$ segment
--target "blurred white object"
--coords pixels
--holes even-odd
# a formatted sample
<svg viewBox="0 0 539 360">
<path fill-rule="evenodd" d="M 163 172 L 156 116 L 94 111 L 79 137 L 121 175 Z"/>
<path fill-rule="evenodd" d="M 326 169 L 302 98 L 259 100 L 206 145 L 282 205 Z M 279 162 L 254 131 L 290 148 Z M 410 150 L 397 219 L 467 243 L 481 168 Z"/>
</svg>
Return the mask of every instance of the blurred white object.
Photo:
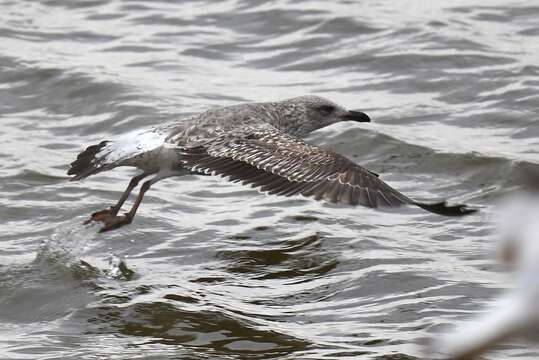
<svg viewBox="0 0 539 360">
<path fill-rule="evenodd" d="M 498 220 L 500 236 L 499 253 L 503 262 L 515 271 L 515 288 L 496 301 L 488 313 L 476 319 L 457 328 L 454 333 L 448 334 L 432 343 L 429 352 L 439 354 L 445 359 L 456 359 L 460 360 L 469 359 L 486 351 L 492 346 L 500 342 L 516 336 L 539 339 L 539 272 L 539 191 L 534 191 L 515 193 L 501 204 L 498 213 Z"/>
</svg>

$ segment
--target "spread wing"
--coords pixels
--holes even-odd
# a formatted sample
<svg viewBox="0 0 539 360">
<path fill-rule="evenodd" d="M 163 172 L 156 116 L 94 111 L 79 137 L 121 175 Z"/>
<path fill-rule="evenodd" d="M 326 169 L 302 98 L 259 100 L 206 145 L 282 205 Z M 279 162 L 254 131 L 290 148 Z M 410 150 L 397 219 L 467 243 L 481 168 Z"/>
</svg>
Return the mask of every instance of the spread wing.
<svg viewBox="0 0 539 360">
<path fill-rule="evenodd" d="M 232 135 L 223 134 L 214 138 L 210 141 L 180 150 L 183 165 L 192 171 L 226 177 L 232 181 L 240 181 L 244 184 L 248 184 L 270 194 L 287 196 L 298 195 L 313 197 L 317 200 L 323 199 L 335 203 L 358 204 L 370 207 L 387 206 L 394 207 L 406 204 L 416 205 L 426 210 L 448 216 L 459 216 L 475 211 L 460 205 L 449 207 L 444 203 L 426 204 L 414 201 L 391 187 L 377 177 L 377 175 L 356 164 L 339 154 L 306 143 L 300 139 L 283 133 L 273 128 L 245 129 L 240 133 Z"/>
</svg>

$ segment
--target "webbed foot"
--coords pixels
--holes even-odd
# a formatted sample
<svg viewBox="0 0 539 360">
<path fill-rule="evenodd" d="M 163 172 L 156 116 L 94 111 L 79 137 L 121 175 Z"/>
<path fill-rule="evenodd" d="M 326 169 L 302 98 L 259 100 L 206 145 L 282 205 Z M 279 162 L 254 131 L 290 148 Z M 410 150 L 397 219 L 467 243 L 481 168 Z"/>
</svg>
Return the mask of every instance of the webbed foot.
<svg viewBox="0 0 539 360">
<path fill-rule="evenodd" d="M 132 221 L 132 217 L 127 213 L 124 215 L 111 215 L 105 216 L 101 219 L 99 220 L 101 221 L 105 224 L 99 231 L 100 233 L 116 229 L 120 227 L 131 223 Z"/>
<path fill-rule="evenodd" d="M 104 221 L 105 217 L 114 216 L 116 216 L 117 212 L 117 210 L 115 210 L 114 206 L 109 207 L 111 208 L 95 212 L 91 214 L 90 219 L 86 220 L 83 224 L 86 225 L 94 221 Z"/>
</svg>

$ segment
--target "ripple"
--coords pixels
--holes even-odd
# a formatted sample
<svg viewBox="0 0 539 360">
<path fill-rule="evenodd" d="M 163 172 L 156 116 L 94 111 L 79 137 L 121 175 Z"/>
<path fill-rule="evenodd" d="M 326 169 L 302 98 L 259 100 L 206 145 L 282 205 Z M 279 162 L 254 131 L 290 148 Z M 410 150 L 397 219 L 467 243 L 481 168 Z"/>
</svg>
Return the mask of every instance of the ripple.
<svg viewBox="0 0 539 360">
<path fill-rule="evenodd" d="M 480 0 L 459 4 L 378 1 L 367 4 L 342 0 L 329 4 L 313 1 L 167 1 L 6 1 L 1 12 L 0 120 L 0 224 L 2 231 L 0 278 L 0 336 L 5 358 L 41 358 L 140 357 L 206 359 L 342 359 L 346 358 L 421 359 L 421 342 L 444 326 L 475 312 L 505 286 L 492 259 L 492 203 L 525 182 L 525 171 L 538 168 L 538 88 L 537 7 L 496 0 L 486 7 Z M 382 211 L 319 203 L 301 197 L 284 199 L 209 177 L 193 176 L 163 181 L 151 189 L 133 224 L 113 232 L 97 234 L 98 226 L 81 226 L 88 214 L 115 203 L 133 172 L 122 168 L 76 183 L 67 181 L 66 167 L 82 147 L 136 128 L 179 119 L 208 108 L 244 102 L 276 100 L 308 93 L 326 96 L 346 106 L 369 113 L 374 122 L 362 125 L 343 123 L 314 133 L 308 141 L 341 153 L 378 174 L 388 183 L 415 198 L 468 202 L 482 209 L 479 215 L 463 219 L 445 219 L 410 208 Z M 500 347 L 500 356 L 531 359 L 519 344 Z"/>
<path fill-rule="evenodd" d="M 87 318 L 89 332 L 97 334 L 110 333 L 118 333 L 128 336 L 143 337 L 150 344 L 156 343 L 167 345 L 182 344 L 192 349 L 197 348 L 207 348 L 225 354 L 229 351 L 255 355 L 262 352 L 269 356 L 286 353 L 291 351 L 304 349 L 308 343 L 283 334 L 258 329 L 247 323 L 218 312 L 209 310 L 203 311 L 187 311 L 167 303 L 157 302 L 150 303 L 139 303 L 126 307 L 100 307 L 78 312 L 75 316 Z"/>
</svg>

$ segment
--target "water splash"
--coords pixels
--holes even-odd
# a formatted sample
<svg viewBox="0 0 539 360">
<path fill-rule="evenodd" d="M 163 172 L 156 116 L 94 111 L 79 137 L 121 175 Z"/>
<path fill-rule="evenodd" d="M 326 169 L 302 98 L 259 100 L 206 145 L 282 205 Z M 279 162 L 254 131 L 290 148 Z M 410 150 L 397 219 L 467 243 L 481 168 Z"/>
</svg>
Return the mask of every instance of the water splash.
<svg viewBox="0 0 539 360">
<path fill-rule="evenodd" d="M 105 272 L 109 277 L 120 280 L 129 280 L 133 279 L 135 273 L 133 270 L 129 269 L 126 263 L 125 259 L 123 259 L 119 256 L 115 254 L 110 254 L 108 261 L 109 263 L 109 268 Z"/>
<path fill-rule="evenodd" d="M 97 233 L 95 224 L 83 225 L 83 217 L 81 216 L 59 225 L 50 237 L 42 242 L 40 247 L 36 256 L 36 262 L 42 262 L 57 263 L 67 265 L 75 261 L 88 250 Z"/>
<path fill-rule="evenodd" d="M 105 263 L 101 260 L 97 258 L 92 258 L 88 256 L 91 249 L 98 234 L 97 230 L 100 225 L 96 223 L 87 225 L 83 225 L 84 216 L 80 216 L 60 225 L 53 233 L 50 237 L 42 242 L 35 259 L 35 263 L 48 266 L 68 268 L 72 274 L 78 277 L 93 277 L 104 276 L 112 279 L 121 280 L 129 280 L 133 279 L 135 274 L 133 270 L 129 269 L 124 258 L 116 254 L 112 253 L 108 256 Z"/>
</svg>

